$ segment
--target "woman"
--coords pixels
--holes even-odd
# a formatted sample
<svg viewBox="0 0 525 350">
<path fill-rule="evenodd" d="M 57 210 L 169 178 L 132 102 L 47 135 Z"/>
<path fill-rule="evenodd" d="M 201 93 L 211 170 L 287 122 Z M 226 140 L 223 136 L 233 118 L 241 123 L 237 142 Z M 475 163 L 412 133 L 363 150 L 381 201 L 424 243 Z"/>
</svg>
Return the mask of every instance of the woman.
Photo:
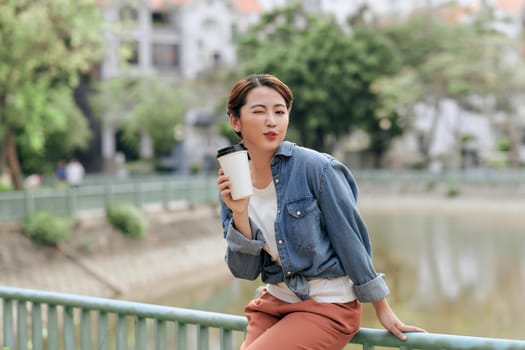
<svg viewBox="0 0 525 350">
<path fill-rule="evenodd" d="M 356 207 L 357 187 L 351 172 L 341 163 L 329 155 L 298 146 L 285 140 L 293 96 L 288 86 L 271 74 L 250 75 L 235 84 L 229 96 L 227 110 L 231 127 L 241 137 L 250 157 L 250 167 L 254 192 L 250 198 L 232 200 L 229 179 L 220 169 L 217 182 L 221 197 L 222 221 L 227 244 L 226 261 L 233 275 L 239 278 L 254 280 L 260 275 L 266 285 L 259 296 L 244 308 L 248 321 L 247 334 L 241 350 L 339 349 L 344 347 L 359 330 L 362 302 L 372 303 L 381 324 L 401 340 L 407 339 L 403 332 L 424 331 L 420 328 L 406 325 L 393 313 L 386 299 L 389 291 L 382 274 L 375 272 L 371 259 L 371 247 L 367 230 Z"/>
</svg>

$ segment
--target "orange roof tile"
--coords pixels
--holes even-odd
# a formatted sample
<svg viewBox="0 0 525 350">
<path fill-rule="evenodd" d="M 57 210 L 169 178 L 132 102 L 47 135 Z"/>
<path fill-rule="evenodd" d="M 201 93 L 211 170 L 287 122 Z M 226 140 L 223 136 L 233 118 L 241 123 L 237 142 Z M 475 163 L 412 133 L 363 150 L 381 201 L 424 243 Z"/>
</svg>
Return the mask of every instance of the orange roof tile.
<svg viewBox="0 0 525 350">
<path fill-rule="evenodd" d="M 258 1 L 256 0 L 232 0 L 233 5 L 242 13 L 261 13 L 262 9 Z M 165 9 L 169 5 L 181 5 L 190 3 L 195 0 L 149 0 L 150 7 L 155 10 L 160 10 Z"/>
<path fill-rule="evenodd" d="M 463 21 L 471 15 L 478 10 L 477 6 L 469 6 L 465 7 L 457 6 L 446 6 L 438 11 L 442 18 L 446 20 L 454 23 L 458 23 Z"/>
<path fill-rule="evenodd" d="M 261 13 L 262 9 L 258 1 L 256 0 L 232 0 L 233 3 L 237 8 L 240 12 L 247 13 Z"/>
<path fill-rule="evenodd" d="M 193 0 L 149 0 L 149 4 L 151 9 L 156 10 L 164 10 L 166 7 L 174 5 L 182 5 L 188 3 L 189 3 Z"/>
<path fill-rule="evenodd" d="M 523 8 L 525 4 L 525 0 L 496 0 L 495 3 L 496 7 L 501 10 L 508 12 L 514 12 L 519 11 Z"/>
</svg>

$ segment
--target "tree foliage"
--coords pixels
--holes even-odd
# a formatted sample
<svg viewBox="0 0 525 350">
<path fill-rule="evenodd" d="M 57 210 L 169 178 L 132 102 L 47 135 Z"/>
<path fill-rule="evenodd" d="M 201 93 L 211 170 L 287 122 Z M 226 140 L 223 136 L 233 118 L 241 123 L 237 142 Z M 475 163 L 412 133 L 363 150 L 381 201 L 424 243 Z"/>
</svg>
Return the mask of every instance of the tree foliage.
<svg viewBox="0 0 525 350">
<path fill-rule="evenodd" d="M 94 1 L 88 0 L 67 1 L 59 0 L 0 0 L 0 137 L 3 141 L 0 152 L 0 171 L 7 165 L 15 187 L 20 188 L 20 168 L 17 150 L 32 157 L 45 154 L 46 145 L 51 144 L 50 138 L 69 135 L 63 147 L 75 147 L 81 145 L 87 136 L 81 128 L 68 128 L 72 126 L 82 126 L 78 112 L 72 102 L 72 91 L 79 81 L 80 74 L 90 71 L 93 63 L 100 59 L 100 53 L 102 22 L 99 9 Z"/>
<path fill-rule="evenodd" d="M 421 134 L 421 145 L 422 157 L 426 164 L 431 160 L 430 147 L 435 137 L 436 126 L 443 114 L 440 109 L 440 103 L 444 100 L 452 100 L 465 110 L 487 115 L 502 111 L 512 105 L 511 99 L 515 98 L 520 85 L 523 91 L 523 82 L 517 82 L 515 72 L 519 70 L 516 65 L 505 63 L 505 58 L 512 57 L 512 51 L 516 52 L 514 46 L 508 37 L 494 30 L 489 19 L 482 12 L 480 16 L 467 23 L 452 23 L 430 14 L 415 16 L 406 21 L 391 24 L 383 29 L 384 35 L 397 43 L 403 67 L 398 74 L 380 79 L 374 84 L 373 89 L 380 98 L 380 113 L 390 114 L 397 111 L 404 119 L 401 124 L 408 126 L 413 125 L 414 106 L 424 104 L 432 110 L 432 127 L 425 133 Z M 459 151 L 462 136 L 458 130 L 453 130 Z"/>
<path fill-rule="evenodd" d="M 293 5 L 264 15 L 260 23 L 252 28 L 250 32 L 241 40 L 239 52 L 244 64 L 246 74 L 264 72 L 275 74 L 288 84 L 294 93 L 294 103 L 291 116 L 291 127 L 297 130 L 301 143 L 325 151 L 329 146 L 326 142 L 329 136 L 339 137 L 357 128 L 361 128 L 371 133 L 373 143 L 382 139 L 384 146 L 377 147 L 379 157 L 384 151 L 389 139 L 400 129 L 392 128 L 390 133 L 377 136 L 380 129 L 380 118 L 375 109 L 376 97 L 370 86 L 378 77 L 395 72 L 399 64 L 391 43 L 364 25 L 354 27 L 351 34 L 347 34 L 333 19 L 310 15 L 304 11 L 300 5 Z M 391 120 L 390 126 L 395 124 L 395 113 L 381 116 Z"/>
<path fill-rule="evenodd" d="M 156 79 L 152 77 L 126 77 L 121 77 L 100 82 L 97 87 L 97 92 L 93 95 L 91 100 L 103 123 L 108 126 L 123 128 L 123 140 L 130 148 L 138 150 L 141 133 L 147 134 L 152 139 L 155 155 L 162 155 L 169 152 L 174 142 L 175 126 L 184 124 L 184 114 L 189 106 L 196 103 L 196 95 L 189 82 L 179 82 Z"/>
</svg>

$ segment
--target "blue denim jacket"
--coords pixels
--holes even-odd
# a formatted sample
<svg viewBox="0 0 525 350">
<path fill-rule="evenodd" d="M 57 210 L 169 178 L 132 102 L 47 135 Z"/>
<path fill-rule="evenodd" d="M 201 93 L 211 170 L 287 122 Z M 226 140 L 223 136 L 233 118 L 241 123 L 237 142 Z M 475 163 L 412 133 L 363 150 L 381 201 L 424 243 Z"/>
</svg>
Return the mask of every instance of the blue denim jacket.
<svg viewBox="0 0 525 350">
<path fill-rule="evenodd" d="M 300 299 L 305 300 L 309 298 L 308 280 L 316 278 L 330 279 L 346 275 L 353 281 L 355 294 L 361 302 L 372 302 L 387 297 L 389 291 L 382 274 L 376 273 L 371 260 L 371 245 L 368 232 L 356 206 L 358 189 L 352 174 L 347 167 L 329 155 L 317 152 L 286 141 L 278 147 L 271 164 L 272 174 L 277 196 L 277 212 L 275 224 L 275 234 L 281 265 L 275 264 L 263 248 L 265 241 L 261 230 L 250 220 L 252 240 L 248 239 L 234 227 L 231 212 L 221 199 L 221 215 L 227 246 L 225 259 L 230 270 L 235 277 L 251 280 L 255 280 L 260 274 L 264 283 L 277 283 L 283 281 Z"/>
</svg>

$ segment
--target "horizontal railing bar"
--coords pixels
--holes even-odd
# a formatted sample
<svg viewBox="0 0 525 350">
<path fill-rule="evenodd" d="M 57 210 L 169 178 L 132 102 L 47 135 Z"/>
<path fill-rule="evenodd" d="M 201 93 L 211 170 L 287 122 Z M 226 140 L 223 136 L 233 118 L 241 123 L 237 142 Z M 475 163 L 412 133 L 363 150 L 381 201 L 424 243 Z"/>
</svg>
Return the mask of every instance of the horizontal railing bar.
<svg viewBox="0 0 525 350">
<path fill-rule="evenodd" d="M 245 331 L 246 321 L 245 317 L 204 311 L 147 304 L 142 303 L 67 294 L 55 292 L 42 291 L 22 289 L 11 287 L 0 287 L 0 297 L 14 299 L 24 301 L 29 301 L 57 305 L 62 305 L 68 307 L 89 308 L 93 310 L 104 311 L 109 312 L 170 321 L 176 321 L 193 324 L 201 324 L 209 327 L 222 328 L 241 331 Z"/>
<path fill-rule="evenodd" d="M 385 330 L 362 328 L 358 334 L 352 339 L 351 343 L 391 347 L 404 347 L 417 349 L 434 350 L 448 349 L 461 350 L 480 350 L 487 349 L 510 350 L 525 350 L 525 340 L 518 340 L 498 338 L 486 338 L 470 336 L 455 335 L 432 333 L 407 333 L 407 339 L 403 342 Z"/>
</svg>

